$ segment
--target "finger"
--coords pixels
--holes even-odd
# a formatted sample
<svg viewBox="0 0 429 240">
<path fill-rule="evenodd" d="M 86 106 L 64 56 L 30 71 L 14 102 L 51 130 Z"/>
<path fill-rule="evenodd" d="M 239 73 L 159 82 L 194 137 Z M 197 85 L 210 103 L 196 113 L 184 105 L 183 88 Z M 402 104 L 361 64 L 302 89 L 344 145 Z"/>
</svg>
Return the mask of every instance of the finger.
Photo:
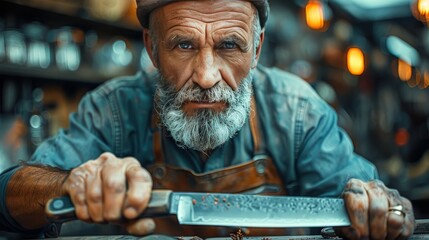
<svg viewBox="0 0 429 240">
<path fill-rule="evenodd" d="M 124 168 L 123 165 L 122 160 L 116 159 L 111 161 L 110 161 L 105 164 L 101 173 L 101 177 L 103 181 L 103 202 L 104 200 L 103 209 L 103 216 L 105 220 L 109 221 L 113 221 L 118 220 L 121 216 L 121 212 L 123 205 L 125 196 L 126 186 L 126 179 L 124 174 L 125 170 L 119 171 L 117 170 Z"/>
<path fill-rule="evenodd" d="M 350 219 L 351 225 L 356 231 L 356 235 L 358 239 L 367 238 L 369 237 L 368 216 L 368 210 L 369 206 L 368 201 L 368 196 L 364 187 L 364 183 L 361 181 L 356 179 L 352 179 L 347 183 L 344 193 L 343 191 L 343 196 L 345 203 L 346 208 Z M 356 239 L 355 237 L 351 239 Z"/>
<path fill-rule="evenodd" d="M 398 239 L 399 237 L 402 233 L 403 227 L 405 220 L 405 218 L 396 214 L 392 212 L 388 212 L 387 215 L 387 222 L 388 226 L 387 235 L 387 239 Z"/>
<path fill-rule="evenodd" d="M 95 222 L 104 222 L 103 213 L 103 199 L 102 184 L 100 170 L 100 166 L 99 161 L 95 160 L 96 161 L 90 161 L 86 166 L 86 168 L 89 173 L 86 179 L 86 192 L 87 200 L 86 198 L 88 210 L 91 219 Z"/>
<path fill-rule="evenodd" d="M 126 172 L 126 176 L 128 184 L 128 190 L 126 194 L 126 201 L 124 207 L 124 216 L 129 219 L 136 218 L 147 206 L 151 195 L 152 185 L 152 180 L 150 175 L 148 171 L 138 165 L 130 165 Z"/>
<path fill-rule="evenodd" d="M 396 239 L 401 235 L 403 227 L 404 221 L 404 217 L 395 213 L 391 211 L 387 211 L 387 222 L 388 226 L 387 233 L 387 239 Z M 400 195 L 398 191 L 394 189 L 390 189 L 386 188 L 386 190 L 388 197 L 389 205 L 390 207 L 394 207 L 400 205 L 402 206 L 401 199 Z"/>
<path fill-rule="evenodd" d="M 72 170 L 69 175 L 63 186 L 66 192 L 70 197 L 72 201 L 75 208 L 75 213 L 77 218 L 83 221 L 89 221 L 90 219 L 88 209 L 86 204 L 85 185 L 85 179 L 87 174 L 81 168 L 77 168 Z"/>
<path fill-rule="evenodd" d="M 386 212 L 388 212 L 388 207 L 389 205 L 387 197 L 385 193 L 385 186 L 381 181 L 375 180 L 364 185 L 368 195 L 369 203 L 369 219 L 370 235 L 371 239 L 385 239 L 387 234 L 386 231 L 387 227 Z"/>
<path fill-rule="evenodd" d="M 125 224 L 125 228 L 127 232 L 133 235 L 147 235 L 151 233 L 155 230 L 155 223 L 153 219 L 147 218 L 145 219 L 138 219 L 134 221 L 128 222 L 130 223 Z"/>
<path fill-rule="evenodd" d="M 388 216 L 388 223 L 389 227 L 388 232 L 388 239 L 406 239 L 411 236 L 414 230 L 415 222 L 412 205 L 408 199 L 401 197 L 398 191 L 393 189 L 387 189 L 389 197 L 390 206 L 393 207 L 399 205 L 403 207 L 403 211 L 405 215 L 399 214 L 400 212 L 389 211 Z"/>
<path fill-rule="evenodd" d="M 403 208 L 405 213 L 404 224 L 402 228 L 402 231 L 399 238 L 397 239 L 407 239 L 413 234 L 415 227 L 415 219 L 412 204 L 408 199 L 401 197 L 402 203 Z"/>
</svg>

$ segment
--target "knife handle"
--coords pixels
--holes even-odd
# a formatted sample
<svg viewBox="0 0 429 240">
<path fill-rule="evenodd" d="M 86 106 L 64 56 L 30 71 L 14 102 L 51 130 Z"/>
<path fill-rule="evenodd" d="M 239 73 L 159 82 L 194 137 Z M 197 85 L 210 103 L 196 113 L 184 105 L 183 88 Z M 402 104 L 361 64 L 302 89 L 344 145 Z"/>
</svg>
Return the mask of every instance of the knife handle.
<svg viewBox="0 0 429 240">
<path fill-rule="evenodd" d="M 65 222 L 77 219 L 74 206 L 69 196 L 63 196 L 51 199 L 46 203 L 45 211 L 49 219 L 55 222 Z M 148 206 L 145 210 L 139 217 L 151 217 L 167 215 L 169 214 L 170 206 L 170 198 L 172 194 L 172 190 L 153 190 L 151 196 Z"/>
</svg>

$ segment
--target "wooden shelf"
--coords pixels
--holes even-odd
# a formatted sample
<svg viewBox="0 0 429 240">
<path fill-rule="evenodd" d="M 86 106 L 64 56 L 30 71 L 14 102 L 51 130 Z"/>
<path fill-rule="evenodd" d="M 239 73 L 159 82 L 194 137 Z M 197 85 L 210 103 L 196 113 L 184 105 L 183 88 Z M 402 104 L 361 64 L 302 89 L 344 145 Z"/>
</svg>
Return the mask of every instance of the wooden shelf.
<svg viewBox="0 0 429 240">
<path fill-rule="evenodd" d="M 141 28 L 125 22 L 111 22 L 95 19 L 91 17 L 83 10 L 83 6 L 79 6 L 80 10 L 68 11 L 59 9 L 51 10 L 43 9 L 42 6 L 35 6 L 36 1 L 12 0 L 0 0 L 0 8 L 2 11 L 0 14 L 0 19 L 4 21 L 4 29 L 17 29 L 31 22 L 38 22 L 50 29 L 69 27 L 80 29 L 84 32 L 89 31 L 96 31 L 100 40 L 113 39 L 119 37 L 133 41 L 138 42 L 142 40 Z M 91 67 L 91 63 L 86 59 L 82 59 L 81 65 L 77 71 L 65 71 L 58 69 L 54 64 L 46 69 L 38 68 L 25 65 L 17 65 L 9 63 L 5 60 L 0 63 L 0 82 L 6 79 L 11 79 L 34 80 L 40 82 L 45 81 L 59 83 L 82 83 L 92 85 L 97 85 L 107 80 L 120 75 L 134 74 L 135 70 L 135 66 L 111 74 L 107 74 L 103 71 Z M 139 56 L 138 52 L 135 52 L 135 57 Z M 139 46 L 134 50 L 139 51 Z M 0 28 L 0 31 L 4 30 Z"/>
<path fill-rule="evenodd" d="M 6 0 L 0 0 L 0 9 L 2 9 L 2 15 L 6 16 L 9 15 L 15 15 L 12 13 L 19 13 L 18 20 L 22 19 L 24 21 L 29 22 L 30 20 L 39 21 L 43 23 L 54 27 L 57 26 L 74 26 L 86 30 L 95 30 L 101 33 L 107 33 L 112 35 L 116 35 L 139 40 L 142 39 L 142 28 L 122 22 L 110 22 L 92 18 L 86 14 L 80 12 L 75 15 L 56 11 L 52 11 L 24 4 L 20 1 Z"/>
<path fill-rule="evenodd" d="M 123 73 L 115 75 L 108 76 L 104 75 L 100 72 L 85 66 L 81 66 L 77 71 L 65 71 L 52 67 L 45 69 L 24 66 L 5 63 L 0 63 L 0 81 L 9 78 L 16 78 L 34 80 L 42 80 L 55 81 L 59 83 L 63 82 L 82 83 L 93 85 L 97 85 L 111 78 L 119 75 L 128 74 L 133 74 L 131 73 Z"/>
</svg>

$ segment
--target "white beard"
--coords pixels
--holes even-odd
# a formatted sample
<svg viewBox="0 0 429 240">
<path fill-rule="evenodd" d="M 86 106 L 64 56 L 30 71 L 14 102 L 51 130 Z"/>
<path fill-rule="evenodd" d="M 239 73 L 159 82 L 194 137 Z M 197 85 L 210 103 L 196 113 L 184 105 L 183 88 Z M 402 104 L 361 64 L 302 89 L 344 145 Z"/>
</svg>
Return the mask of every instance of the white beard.
<svg viewBox="0 0 429 240">
<path fill-rule="evenodd" d="M 237 91 L 233 91 L 225 82 L 220 82 L 210 89 L 203 89 L 195 85 L 176 92 L 172 86 L 166 81 L 164 77 L 160 76 L 160 80 L 155 93 L 155 97 L 162 124 L 165 126 L 179 146 L 201 151 L 211 150 L 223 144 L 231 138 L 242 128 L 248 117 L 250 112 L 250 105 L 252 93 L 252 86 L 253 70 L 251 70 L 247 76 L 241 82 Z M 197 110 L 191 117 L 182 110 L 183 102 L 196 101 L 223 102 L 227 103 L 227 109 L 222 112 L 217 112 L 209 109 Z"/>
</svg>

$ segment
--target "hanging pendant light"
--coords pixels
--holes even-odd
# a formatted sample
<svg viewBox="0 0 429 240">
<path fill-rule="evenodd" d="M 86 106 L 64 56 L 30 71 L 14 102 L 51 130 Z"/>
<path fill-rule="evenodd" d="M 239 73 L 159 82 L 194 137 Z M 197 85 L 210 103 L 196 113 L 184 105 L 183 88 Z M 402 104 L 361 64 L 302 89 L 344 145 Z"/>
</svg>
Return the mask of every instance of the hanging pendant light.
<svg viewBox="0 0 429 240">
<path fill-rule="evenodd" d="M 362 75 L 365 69 L 365 59 L 363 51 L 360 48 L 356 47 L 352 47 L 348 49 L 347 54 L 347 67 L 350 73 L 354 75 Z"/>
<path fill-rule="evenodd" d="M 307 26 L 312 29 L 316 30 L 320 30 L 324 29 L 325 25 L 324 7 L 322 2 L 318 0 L 309 0 L 305 7 L 305 18 Z"/>
<path fill-rule="evenodd" d="M 411 6 L 412 12 L 415 18 L 420 21 L 427 24 L 429 23 L 429 0 L 416 0 Z"/>
</svg>

